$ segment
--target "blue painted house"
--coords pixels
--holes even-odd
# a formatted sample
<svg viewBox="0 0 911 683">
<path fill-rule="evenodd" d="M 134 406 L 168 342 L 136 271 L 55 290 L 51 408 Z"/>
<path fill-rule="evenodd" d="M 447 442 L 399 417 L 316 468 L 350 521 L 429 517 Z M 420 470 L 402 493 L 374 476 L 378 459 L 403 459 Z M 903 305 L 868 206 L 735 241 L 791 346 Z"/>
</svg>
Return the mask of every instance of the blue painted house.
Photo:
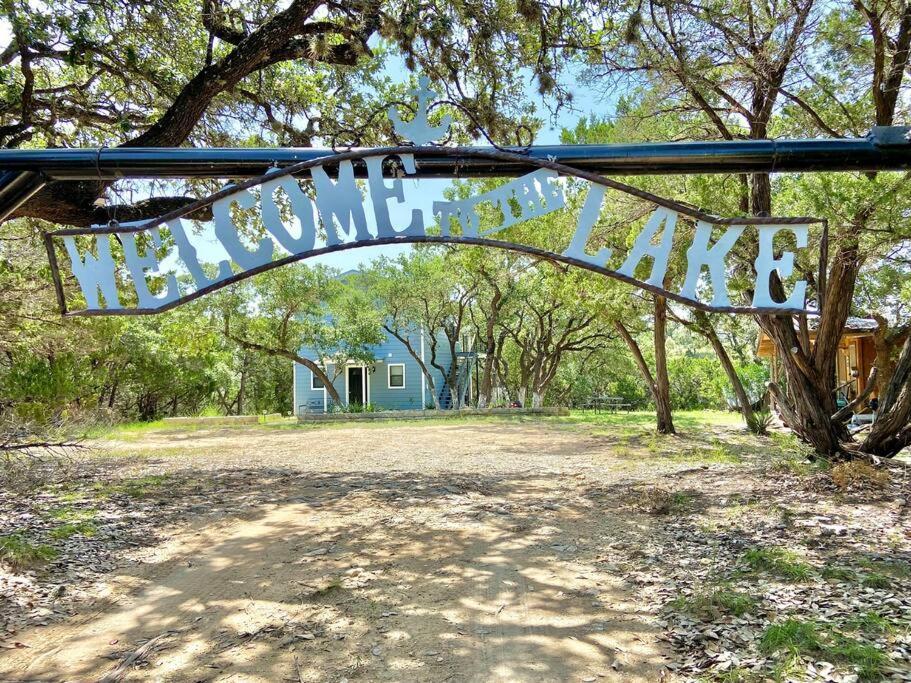
<svg viewBox="0 0 911 683">
<path fill-rule="evenodd" d="M 300 350 L 301 355 L 321 365 L 330 377 L 344 405 L 333 407 L 330 395 L 320 381 L 309 368 L 298 363 L 293 364 L 293 403 L 296 415 L 307 412 L 329 412 L 340 409 L 353 409 L 368 405 L 374 410 L 421 410 L 434 407 L 432 391 L 423 372 L 404 344 L 387 332 L 386 339 L 371 349 L 374 360 L 372 364 L 363 364 L 359 361 L 348 363 L 343 367 L 330 363 L 325 366 L 314 351 L 305 347 Z M 429 344 L 423 332 L 409 337 L 409 342 L 431 372 L 442 409 L 453 406 L 443 373 L 431 366 Z M 459 365 L 460 383 L 468 397 L 472 395 L 472 371 L 474 354 L 461 352 L 457 345 L 456 361 Z M 440 333 L 437 346 L 437 363 L 449 370 L 453 361 L 445 337 Z"/>
</svg>

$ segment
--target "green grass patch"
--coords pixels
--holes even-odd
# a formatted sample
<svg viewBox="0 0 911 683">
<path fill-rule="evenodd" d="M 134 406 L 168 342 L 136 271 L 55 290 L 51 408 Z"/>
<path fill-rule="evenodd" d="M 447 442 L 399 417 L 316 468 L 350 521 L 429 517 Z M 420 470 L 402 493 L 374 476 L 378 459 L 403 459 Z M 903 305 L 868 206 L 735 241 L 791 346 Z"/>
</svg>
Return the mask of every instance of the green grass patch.
<svg viewBox="0 0 911 683">
<path fill-rule="evenodd" d="M 870 572 L 865 574 L 861 578 L 861 585 L 868 588 L 879 589 L 887 589 L 891 587 L 892 583 L 892 578 L 885 574 L 877 572 Z"/>
<path fill-rule="evenodd" d="M 856 563 L 861 567 L 881 573 L 897 578 L 911 578 L 911 564 L 902 561 L 896 560 L 862 558 Z"/>
<path fill-rule="evenodd" d="M 80 522 L 67 522 L 56 527 L 50 532 L 50 536 L 57 540 L 64 540 L 76 535 L 80 535 L 88 537 L 94 536 L 97 531 L 96 525 L 89 521 L 84 521 Z"/>
<path fill-rule="evenodd" d="M 656 413 L 652 411 L 636 411 L 600 412 L 572 410 L 569 416 L 556 417 L 555 420 L 580 424 L 614 426 L 622 428 L 637 427 L 644 429 L 654 429 L 656 422 Z M 739 413 L 713 410 L 695 410 L 693 411 L 675 411 L 673 415 L 674 423 L 677 428 L 683 430 L 704 428 L 710 426 L 738 426 L 743 422 Z"/>
<path fill-rule="evenodd" d="M 876 612 L 870 611 L 848 620 L 845 625 L 849 630 L 856 631 L 868 635 L 886 635 L 894 632 L 894 627 L 890 621 Z"/>
<path fill-rule="evenodd" d="M 35 568 L 55 559 L 58 555 L 57 551 L 49 545 L 33 543 L 20 534 L 0 535 L 0 560 L 14 569 L 24 569 Z"/>
<path fill-rule="evenodd" d="M 765 572 L 786 580 L 795 582 L 808 580 L 812 575 L 813 571 L 811 566 L 804 561 L 798 554 L 783 548 L 771 547 L 773 548 L 754 548 L 748 549 L 741 558 L 750 570 Z"/>
<path fill-rule="evenodd" d="M 825 647 L 825 654 L 834 659 L 844 661 L 856 667 L 857 672 L 862 680 L 878 680 L 882 675 L 882 670 L 890 661 L 887 655 L 870 643 L 864 642 L 841 635 L 837 635 L 833 638 L 833 642 Z"/>
<path fill-rule="evenodd" d="M 147 475 L 147 476 L 111 483 L 96 483 L 92 488 L 96 495 L 103 497 L 114 495 L 125 495 L 132 498 L 142 498 L 151 495 L 168 483 L 170 478 L 166 475 Z"/>
<path fill-rule="evenodd" d="M 724 588 L 720 588 L 713 591 L 697 593 L 690 597 L 678 597 L 669 604 L 675 610 L 687 613 L 705 620 L 714 619 L 726 614 L 739 617 L 752 612 L 757 606 L 756 600 L 748 594 Z"/>
<path fill-rule="evenodd" d="M 78 508 L 70 506 L 61 506 L 52 509 L 48 512 L 48 516 L 53 519 L 63 522 L 84 522 L 94 520 L 99 512 L 94 508 Z"/>
<path fill-rule="evenodd" d="M 779 675 L 788 669 L 793 670 L 797 658 L 819 658 L 851 665 L 862 680 L 875 680 L 881 677 L 883 668 L 890 661 L 887 655 L 872 644 L 845 635 L 831 628 L 814 622 L 795 619 L 786 620 L 768 625 L 760 641 L 760 650 L 767 654 L 784 653 L 784 657 L 776 668 L 778 672 L 775 678 L 787 678 L 787 674 Z"/>
<path fill-rule="evenodd" d="M 823 644 L 817 625 L 813 622 L 794 619 L 788 619 L 778 623 L 770 624 L 763 633 L 760 643 L 760 650 L 767 654 L 782 650 L 802 655 L 808 655 L 821 651 Z"/>
<path fill-rule="evenodd" d="M 858 578 L 856 572 L 850 568 L 837 566 L 830 566 L 826 565 L 821 571 L 821 575 L 824 579 L 845 582 L 855 582 Z"/>
<path fill-rule="evenodd" d="M 804 477 L 829 470 L 831 463 L 824 459 L 816 457 L 810 448 L 791 433 L 772 432 L 769 437 L 772 442 L 770 465 L 772 471 L 789 474 L 800 477 Z"/>
</svg>

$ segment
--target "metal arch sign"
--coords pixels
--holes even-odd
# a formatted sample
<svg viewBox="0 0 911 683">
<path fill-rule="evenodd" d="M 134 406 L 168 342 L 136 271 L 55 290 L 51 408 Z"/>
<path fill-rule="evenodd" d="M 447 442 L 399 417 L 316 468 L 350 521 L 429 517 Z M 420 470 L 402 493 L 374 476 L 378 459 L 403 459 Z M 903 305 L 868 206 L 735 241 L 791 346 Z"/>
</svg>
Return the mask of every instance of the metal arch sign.
<svg viewBox="0 0 911 683">
<path fill-rule="evenodd" d="M 415 144 L 337 153 L 294 164 L 226 188 L 172 212 L 147 221 L 53 231 L 44 236 L 61 311 L 65 315 L 131 315 L 160 313 L 266 270 L 327 253 L 360 247 L 408 243 L 448 243 L 501 248 L 585 268 L 701 310 L 716 312 L 786 314 L 805 312 L 806 281 L 797 281 L 785 301 L 775 301 L 768 288 L 774 270 L 784 279 L 793 275 L 795 254 L 787 251 L 775 255 L 774 238 L 781 231 L 790 231 L 798 248 L 807 247 L 809 225 L 821 221 L 811 218 L 720 218 L 579 168 L 503 150 L 449 147 L 426 144 L 446 134 L 448 121 L 433 129 L 426 118 L 431 95 L 423 78 L 415 118 L 405 124 L 393 108 L 389 113 L 397 131 Z M 538 169 L 477 196 L 433 203 L 434 225 L 428 231 L 428 218 L 421 209 L 412 209 L 408 225 L 392 225 L 388 202 L 406 203 L 400 171 L 387 183 L 389 161 L 397 161 L 404 175 L 416 176 L 416 157 L 444 154 L 534 165 Z M 589 185 L 572 237 L 563 252 L 497 239 L 496 234 L 512 226 L 566 208 L 560 176 L 578 178 Z M 606 246 L 590 254 L 588 244 L 609 188 L 635 197 L 655 206 L 622 261 L 609 267 L 614 251 Z M 732 306 L 728 294 L 726 257 L 747 227 L 759 232 L 752 302 L 749 306 Z M 188 215 L 211 207 L 215 237 L 230 258 L 205 269 L 183 223 Z M 686 269 L 681 286 L 673 291 L 665 289 L 665 278 L 678 224 L 687 221 L 693 223 L 693 235 L 686 252 Z M 57 257 L 61 242 L 86 305 L 73 310 L 66 301 Z M 255 213 L 265 232 L 255 245 L 245 244 L 231 214 L 233 206 Z M 353 162 L 365 164 L 370 204 L 368 208 L 354 175 Z M 124 307 L 119 297 L 128 273 L 138 307 Z M 275 194 L 282 189 L 287 207 L 301 228 L 291 230 Z M 496 207 L 500 220 L 482 225 L 481 206 Z M 169 233 L 171 249 L 166 259 L 157 258 L 163 243 L 161 230 Z M 645 258 L 652 260 L 648 277 L 642 281 L 635 276 Z M 296 175 L 310 176 L 312 193 L 305 193 Z M 712 300 L 703 302 L 697 294 L 711 284 Z M 120 242 L 122 257 L 115 258 L 111 236 Z M 169 272 L 161 268 L 165 259 L 180 264 Z M 337 168 L 336 181 L 329 177 L 326 167 Z M 250 190 L 259 186 L 259 202 Z M 712 236 L 716 229 L 723 231 L 713 243 Z M 371 209 L 373 230 L 366 219 Z"/>
</svg>

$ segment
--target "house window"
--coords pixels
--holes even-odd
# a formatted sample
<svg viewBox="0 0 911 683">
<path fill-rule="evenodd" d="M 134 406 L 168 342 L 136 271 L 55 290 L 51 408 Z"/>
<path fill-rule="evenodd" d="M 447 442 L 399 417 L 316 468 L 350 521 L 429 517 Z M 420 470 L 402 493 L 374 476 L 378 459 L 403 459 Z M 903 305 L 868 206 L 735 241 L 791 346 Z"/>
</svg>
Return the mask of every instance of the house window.
<svg viewBox="0 0 911 683">
<path fill-rule="evenodd" d="M 311 390 L 322 390 L 326 388 L 323 382 L 315 373 L 311 371 Z"/>
<path fill-rule="evenodd" d="M 401 389 L 405 388 L 405 381 L 404 374 L 405 364 L 388 364 L 388 388 L 393 389 Z"/>
</svg>

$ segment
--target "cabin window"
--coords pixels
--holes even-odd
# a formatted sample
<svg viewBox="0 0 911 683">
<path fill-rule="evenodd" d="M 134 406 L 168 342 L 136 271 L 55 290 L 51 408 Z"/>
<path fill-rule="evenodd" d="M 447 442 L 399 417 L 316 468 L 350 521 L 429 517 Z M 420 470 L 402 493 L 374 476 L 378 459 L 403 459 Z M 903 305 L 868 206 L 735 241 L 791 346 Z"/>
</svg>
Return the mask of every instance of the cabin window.
<svg viewBox="0 0 911 683">
<path fill-rule="evenodd" d="M 388 388 L 393 389 L 401 389 L 405 388 L 405 381 L 404 374 L 405 364 L 388 364 Z"/>
<path fill-rule="evenodd" d="M 311 371 L 311 390 L 321 390 L 325 389 L 324 383 L 316 374 Z"/>
</svg>

